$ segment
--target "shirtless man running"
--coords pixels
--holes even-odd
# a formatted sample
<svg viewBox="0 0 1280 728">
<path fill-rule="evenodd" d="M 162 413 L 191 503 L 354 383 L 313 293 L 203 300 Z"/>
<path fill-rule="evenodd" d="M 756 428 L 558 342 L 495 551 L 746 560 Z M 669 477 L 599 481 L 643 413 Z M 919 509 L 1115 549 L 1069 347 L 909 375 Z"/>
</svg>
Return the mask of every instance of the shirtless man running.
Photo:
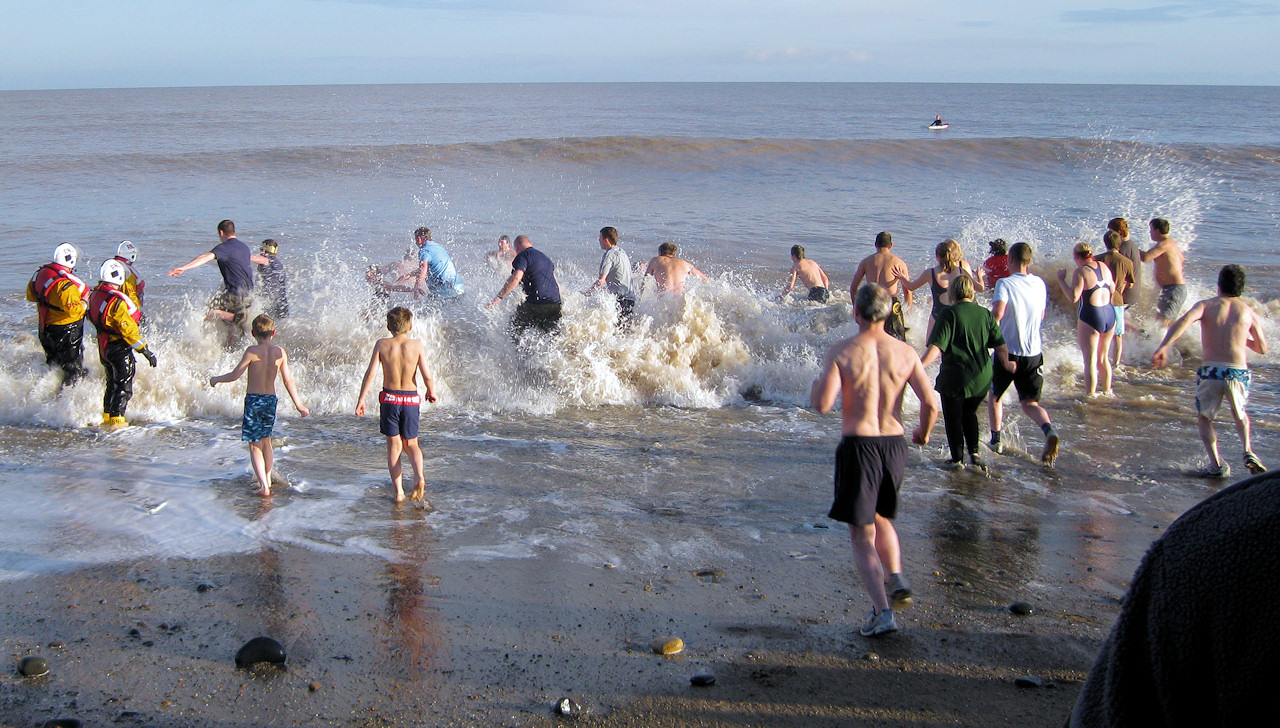
<svg viewBox="0 0 1280 728">
<path fill-rule="evenodd" d="M 1200 321 L 1203 356 L 1202 364 L 1197 371 L 1196 403 L 1198 430 L 1211 462 L 1201 473 L 1209 477 L 1227 478 L 1231 468 L 1220 458 L 1213 419 L 1224 399 L 1229 403 L 1243 448 L 1245 465 L 1253 475 L 1265 472 L 1266 468 L 1252 451 L 1250 421 L 1245 409 L 1251 381 L 1247 360 L 1249 349 L 1264 356 L 1268 350 L 1258 315 L 1240 298 L 1245 282 L 1245 271 L 1238 265 L 1227 265 L 1221 269 L 1218 280 L 1218 296 L 1198 302 L 1170 328 L 1152 359 L 1153 366 L 1160 367 L 1166 364 L 1168 349 L 1195 321 Z"/>
<path fill-rule="evenodd" d="M 902 341 L 906 341 L 906 329 L 901 296 L 905 290 L 905 303 L 909 307 L 912 301 L 912 293 L 899 283 L 911 280 L 907 264 L 892 252 L 893 244 L 891 234 L 887 232 L 880 232 L 875 239 L 876 253 L 862 260 L 854 276 L 850 289 L 851 301 L 858 287 L 865 281 L 878 284 L 886 288 L 894 299 L 892 312 L 884 328 L 889 334 Z"/>
<path fill-rule="evenodd" d="M 830 296 L 830 280 L 819 264 L 812 260 L 807 258 L 803 246 L 793 245 L 791 249 L 791 257 L 793 265 L 786 288 L 778 298 L 785 298 L 793 289 L 797 282 L 809 289 L 808 300 L 823 303 L 829 302 Z"/>
<path fill-rule="evenodd" d="M 856 290 L 853 310 L 860 334 L 832 346 L 811 389 L 811 403 L 820 414 L 831 410 L 839 393 L 842 399 L 842 439 L 836 453 L 835 499 L 828 517 L 848 523 L 856 567 L 874 606 L 870 616 L 859 632 L 866 637 L 898 631 L 893 608 L 903 609 L 911 604 L 913 595 L 903 579 L 898 537 L 890 519 L 896 515 L 899 489 L 905 472 L 906 445 L 901 414 L 905 388 L 909 385 L 920 402 L 919 426 L 911 433 L 914 444 L 926 445 L 939 411 L 920 359 L 912 347 L 887 335 L 884 324 L 891 311 L 892 298 L 886 288 L 869 283 Z"/>
<path fill-rule="evenodd" d="M 659 247 L 659 255 L 651 259 L 647 265 L 642 283 L 651 275 L 656 282 L 658 292 L 685 293 L 685 281 L 688 276 L 692 275 L 704 281 L 709 281 L 707 276 L 686 260 L 677 257 L 678 248 L 674 242 L 664 242 Z"/>
<path fill-rule="evenodd" d="M 1155 280 L 1160 289 L 1157 305 L 1157 314 L 1161 328 L 1166 328 L 1178 317 L 1186 299 L 1186 288 L 1183 270 L 1185 257 L 1176 240 L 1169 235 L 1171 227 L 1169 221 L 1163 217 L 1150 220 L 1149 237 L 1155 244 L 1152 248 L 1141 253 L 1141 262 L 1154 261 Z"/>
</svg>

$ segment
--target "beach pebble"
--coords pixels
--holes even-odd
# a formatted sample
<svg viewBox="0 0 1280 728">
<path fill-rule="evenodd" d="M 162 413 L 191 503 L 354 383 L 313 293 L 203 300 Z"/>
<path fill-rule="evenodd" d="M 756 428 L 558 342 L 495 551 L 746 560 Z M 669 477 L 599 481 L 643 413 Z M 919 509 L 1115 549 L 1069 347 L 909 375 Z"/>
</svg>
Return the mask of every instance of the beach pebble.
<svg viewBox="0 0 1280 728">
<path fill-rule="evenodd" d="M 268 637 L 255 637 L 247 642 L 236 654 L 235 659 L 237 667 L 248 667 L 256 663 L 265 662 L 273 664 L 283 664 L 286 660 L 286 653 L 282 645 L 277 641 Z"/>
<path fill-rule="evenodd" d="M 44 675 L 49 672 L 49 664 L 46 659 L 38 656 L 28 656 L 21 659 L 19 663 L 19 673 L 26 677 L 35 677 Z"/>
<path fill-rule="evenodd" d="M 676 655 L 684 650 L 685 645 L 682 639 L 678 637 L 661 637 L 652 641 L 650 646 L 655 653 L 663 655 Z"/>
<path fill-rule="evenodd" d="M 1039 677 L 1029 675 L 1016 678 L 1015 681 L 1015 685 L 1022 688 L 1037 688 L 1042 687 L 1044 683 Z"/>
<path fill-rule="evenodd" d="M 722 570 L 713 568 L 706 568 L 692 572 L 695 577 L 711 583 L 718 583 L 725 578 L 725 574 Z"/>
<path fill-rule="evenodd" d="M 199 593 L 206 593 L 217 588 L 213 585 L 208 583 L 201 583 L 196 586 L 196 591 Z"/>
<path fill-rule="evenodd" d="M 564 697 L 556 702 L 554 710 L 559 715 L 571 717 L 577 717 L 587 712 L 582 706 L 568 697 Z"/>
<path fill-rule="evenodd" d="M 1008 610 L 1014 614 L 1023 616 L 1032 614 L 1034 610 L 1033 606 L 1029 603 L 1021 601 L 1017 601 L 1009 605 Z"/>
<path fill-rule="evenodd" d="M 691 685 L 699 687 L 708 687 L 714 685 L 716 681 L 716 675 L 709 673 L 700 673 L 693 675 L 690 679 Z"/>
<path fill-rule="evenodd" d="M 309 692 L 315 692 L 320 691 L 321 687 L 320 683 L 314 681 L 309 683 L 308 688 Z"/>
<path fill-rule="evenodd" d="M 869 652 L 863 655 L 862 659 L 869 661 L 879 661 L 880 657 L 877 653 Z"/>
<path fill-rule="evenodd" d="M 81 728 L 82 724 L 79 720 L 71 718 L 61 718 L 46 721 L 42 724 L 42 728 Z"/>
</svg>

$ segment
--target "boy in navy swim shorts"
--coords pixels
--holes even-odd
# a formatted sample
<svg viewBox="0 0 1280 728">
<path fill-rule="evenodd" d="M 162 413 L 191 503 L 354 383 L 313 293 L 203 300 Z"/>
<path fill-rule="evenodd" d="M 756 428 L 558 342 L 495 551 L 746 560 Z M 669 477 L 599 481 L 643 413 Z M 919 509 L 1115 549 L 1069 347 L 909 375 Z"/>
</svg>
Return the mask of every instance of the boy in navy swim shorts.
<svg viewBox="0 0 1280 728">
<path fill-rule="evenodd" d="M 414 500 L 425 499 L 425 483 L 422 453 L 418 442 L 420 402 L 423 397 L 430 403 L 436 402 L 432 378 L 426 367 L 425 356 L 421 342 L 406 335 L 412 328 L 412 313 L 405 307 L 397 307 L 387 312 L 387 327 L 392 336 L 377 341 L 363 380 L 355 411 L 357 417 L 365 414 L 365 400 L 370 390 L 376 369 L 381 363 L 384 387 L 379 396 L 380 410 L 380 431 L 386 438 L 388 468 L 397 503 L 403 501 L 401 453 L 408 453 L 415 474 L 415 486 L 409 497 Z M 421 373 L 426 394 L 419 395 L 416 377 Z"/>
<path fill-rule="evenodd" d="M 282 348 L 271 343 L 275 333 L 274 321 L 266 315 L 259 315 L 252 321 L 252 333 L 257 343 L 247 348 L 239 364 L 229 373 L 210 377 L 210 386 L 237 380 L 248 370 L 248 383 L 242 423 L 242 440 L 248 443 L 251 465 L 259 484 L 258 495 L 269 496 L 273 473 L 273 450 L 271 441 L 276 414 L 277 398 L 275 391 L 275 381 L 278 374 L 301 417 L 309 417 L 309 409 L 302 404 L 288 366 L 287 354 Z"/>
</svg>

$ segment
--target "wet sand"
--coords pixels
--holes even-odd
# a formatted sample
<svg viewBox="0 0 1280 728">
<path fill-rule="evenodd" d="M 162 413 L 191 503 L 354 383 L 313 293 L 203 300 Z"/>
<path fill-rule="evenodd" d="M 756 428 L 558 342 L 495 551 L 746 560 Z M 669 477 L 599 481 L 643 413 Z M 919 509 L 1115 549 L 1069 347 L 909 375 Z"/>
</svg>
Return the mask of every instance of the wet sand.
<svg viewBox="0 0 1280 728">
<path fill-rule="evenodd" d="M 1075 573 L 1063 572 L 1055 583 L 1033 585 L 993 567 L 960 575 L 942 572 L 919 535 L 904 531 L 908 559 L 917 565 L 918 605 L 902 614 L 903 632 L 873 641 L 856 635 L 867 601 L 853 580 L 842 538 L 825 539 L 812 553 L 778 553 L 768 546 L 699 572 L 663 567 L 650 572 L 567 563 L 552 550 L 535 559 L 461 563 L 438 560 L 422 512 L 406 507 L 393 535 L 416 560 L 402 563 L 279 546 L 251 555 L 119 565 L 0 584 L 5 604 L 5 647 L 12 664 L 27 653 L 46 656 L 53 665 L 47 677 L 21 678 L 9 669 L 0 708 L 4 726 L 29 726 L 57 717 L 76 717 L 88 725 L 264 726 L 547 725 L 557 722 L 551 704 L 565 695 L 591 710 L 584 724 L 625 726 L 702 725 L 886 725 L 1057 726 L 1063 721 L 1118 607 L 1109 590 L 1080 585 Z M 233 657 L 245 640 L 272 635 L 289 650 L 287 670 L 237 670 Z M 667 658 L 651 653 L 649 641 L 667 634 L 686 641 L 685 653 Z M 1036 612 L 1019 618 L 1005 608 L 1017 598 L 1033 602 Z M 689 677 L 703 671 L 718 676 L 713 687 L 691 687 Z M 1047 686 L 1027 689 L 1013 684 L 1022 675 L 1037 675 Z"/>
</svg>

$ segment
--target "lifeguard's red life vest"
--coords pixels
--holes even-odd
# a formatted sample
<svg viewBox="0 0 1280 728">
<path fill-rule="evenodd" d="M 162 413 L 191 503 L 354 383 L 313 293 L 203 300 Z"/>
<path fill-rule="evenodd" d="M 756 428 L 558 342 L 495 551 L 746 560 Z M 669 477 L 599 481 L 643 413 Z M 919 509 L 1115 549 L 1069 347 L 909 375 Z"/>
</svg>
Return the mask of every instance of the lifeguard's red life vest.
<svg viewBox="0 0 1280 728">
<path fill-rule="evenodd" d="M 112 324 L 107 315 L 110 308 L 117 301 L 126 307 L 126 311 L 136 324 L 140 323 L 142 315 L 141 308 L 135 305 L 132 300 L 119 289 L 102 285 L 95 287 L 90 295 L 87 314 L 90 320 L 97 330 L 97 339 L 100 353 L 104 356 L 111 334 L 122 335 L 120 331 Z"/>
<path fill-rule="evenodd" d="M 70 269 L 56 263 L 49 263 L 38 269 L 31 279 L 32 288 L 37 301 L 38 320 L 40 328 L 44 328 L 49 310 L 63 311 L 61 307 L 49 302 L 48 295 L 53 286 L 62 281 L 67 281 L 76 286 L 82 299 L 88 291 L 88 286 L 73 274 Z"/>
</svg>

